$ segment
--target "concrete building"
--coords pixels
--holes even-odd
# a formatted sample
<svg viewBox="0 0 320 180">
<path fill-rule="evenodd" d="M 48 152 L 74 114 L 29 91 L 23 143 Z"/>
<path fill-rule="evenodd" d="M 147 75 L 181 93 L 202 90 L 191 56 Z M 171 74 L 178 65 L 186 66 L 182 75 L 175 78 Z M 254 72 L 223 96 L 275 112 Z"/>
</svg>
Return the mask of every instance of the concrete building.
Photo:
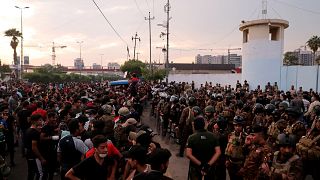
<svg viewBox="0 0 320 180">
<path fill-rule="evenodd" d="M 119 70 L 120 69 L 120 65 L 119 64 L 115 62 L 110 62 L 112 63 L 108 63 L 108 69 L 112 69 Z"/>
<path fill-rule="evenodd" d="M 242 63 L 242 56 L 237 54 L 230 54 L 229 57 L 227 55 L 228 60 L 228 64 L 234 64 L 235 66 L 235 68 L 241 67 Z"/>
<path fill-rule="evenodd" d="M 215 56 L 209 55 L 205 55 L 201 56 L 199 53 L 195 58 L 195 64 L 227 64 L 225 63 L 224 62 L 226 57 L 222 55 Z"/>
<path fill-rule="evenodd" d="M 284 29 L 289 28 L 289 22 L 284 20 L 278 19 L 261 19 L 244 22 L 240 25 L 239 30 L 243 32 L 242 59 L 242 81 L 247 80 L 250 85 L 250 89 L 255 89 L 259 85 L 263 85 L 269 82 L 276 82 L 280 84 L 281 76 L 281 68 L 283 60 L 284 33 Z"/>
<path fill-rule="evenodd" d="M 101 65 L 99 64 L 93 63 L 92 68 L 93 69 L 101 69 Z"/>
<path fill-rule="evenodd" d="M 74 65 L 75 69 L 83 69 L 84 65 L 83 60 L 79 58 L 76 58 L 74 61 Z"/>
</svg>

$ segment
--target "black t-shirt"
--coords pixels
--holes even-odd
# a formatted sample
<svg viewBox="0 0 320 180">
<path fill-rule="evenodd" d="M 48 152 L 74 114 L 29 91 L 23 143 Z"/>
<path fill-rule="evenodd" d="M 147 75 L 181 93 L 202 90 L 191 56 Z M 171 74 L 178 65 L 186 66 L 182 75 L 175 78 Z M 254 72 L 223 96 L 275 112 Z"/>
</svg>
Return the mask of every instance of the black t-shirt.
<svg viewBox="0 0 320 180">
<path fill-rule="evenodd" d="M 18 115 L 18 120 L 20 128 L 23 130 L 25 130 L 29 128 L 30 126 L 29 122 L 28 121 L 28 117 L 32 116 L 31 115 L 31 111 L 26 109 L 22 109 L 22 110 L 18 112 L 17 117 Z"/>
<path fill-rule="evenodd" d="M 40 136 L 40 132 L 37 130 L 33 128 L 29 128 L 26 132 L 25 143 L 25 147 L 27 150 L 27 152 L 26 157 L 29 158 L 36 158 L 32 150 L 32 141 L 36 141 L 38 142 L 38 146 L 39 146 Z"/>
<path fill-rule="evenodd" d="M 39 146 L 40 153 L 43 155 L 46 160 L 51 159 L 56 159 L 57 145 L 58 141 L 56 141 L 49 139 L 51 140 L 46 140 L 40 141 Z M 45 137 L 54 136 L 54 127 L 49 125 L 46 125 L 42 127 L 41 132 L 45 134 Z"/>
<path fill-rule="evenodd" d="M 88 158 L 80 162 L 80 163 L 73 167 L 74 175 L 83 180 L 106 180 L 108 176 L 108 167 L 109 167 L 113 164 L 113 160 L 109 158 L 105 158 L 105 159 L 102 165 L 98 164 L 96 161 L 94 156 L 92 156 Z"/>
<path fill-rule="evenodd" d="M 204 162 L 209 162 L 215 152 L 215 147 L 219 146 L 219 141 L 217 137 L 212 133 L 207 131 L 198 131 L 198 132 L 190 136 L 188 140 L 187 147 L 192 149 L 192 153 L 199 161 Z M 191 164 L 193 165 L 192 161 Z"/>
</svg>

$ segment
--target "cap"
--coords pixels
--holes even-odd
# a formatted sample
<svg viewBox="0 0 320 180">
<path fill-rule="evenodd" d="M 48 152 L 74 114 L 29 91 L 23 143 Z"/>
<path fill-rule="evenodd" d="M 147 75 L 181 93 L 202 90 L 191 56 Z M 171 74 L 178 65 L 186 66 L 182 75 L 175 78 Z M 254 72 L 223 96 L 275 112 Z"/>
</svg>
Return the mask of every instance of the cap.
<svg viewBox="0 0 320 180">
<path fill-rule="evenodd" d="M 128 126 L 129 125 L 133 125 L 137 124 L 137 122 L 134 118 L 131 118 L 127 119 L 125 123 L 121 125 L 124 127 Z"/>
<path fill-rule="evenodd" d="M 135 140 L 135 142 L 138 138 L 140 136 L 147 133 L 146 132 L 146 131 L 141 130 L 137 132 L 130 132 L 129 135 L 129 139 L 131 140 Z"/>
</svg>

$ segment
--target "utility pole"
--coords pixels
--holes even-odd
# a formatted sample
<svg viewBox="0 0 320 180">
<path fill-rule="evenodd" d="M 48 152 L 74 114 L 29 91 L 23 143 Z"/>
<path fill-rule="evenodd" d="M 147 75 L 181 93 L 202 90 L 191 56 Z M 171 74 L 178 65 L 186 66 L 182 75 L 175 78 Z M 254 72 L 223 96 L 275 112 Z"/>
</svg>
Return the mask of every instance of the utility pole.
<svg viewBox="0 0 320 180">
<path fill-rule="evenodd" d="M 136 54 L 137 56 L 137 60 L 139 60 L 139 54 L 141 53 L 137 52 Z"/>
<path fill-rule="evenodd" d="M 154 15 L 151 19 L 150 15 L 150 11 L 149 13 L 149 17 L 147 18 L 148 17 L 144 17 L 146 18 L 144 19 L 149 21 L 149 39 L 150 43 L 149 41 L 150 45 L 150 50 L 149 54 L 150 52 L 149 56 L 150 60 L 149 58 L 149 66 L 151 73 L 152 76 L 153 74 L 152 62 L 151 58 L 152 60 L 151 55 L 151 20 L 154 20 L 155 19 Z"/>
<path fill-rule="evenodd" d="M 141 41 L 139 36 L 138 38 L 137 32 L 136 31 L 135 37 L 132 37 L 132 42 L 134 39 L 134 59 L 132 60 L 135 60 L 135 56 L 136 44 L 136 40 L 139 40 L 139 43 Z"/>
<path fill-rule="evenodd" d="M 20 62 L 20 66 L 19 79 L 22 79 L 23 67 L 23 62 L 24 58 L 23 51 L 23 35 L 24 37 L 23 32 L 23 9 L 27 9 L 30 7 L 25 6 L 27 7 L 23 7 L 15 6 L 15 8 L 20 9 L 21 15 L 20 13 L 21 27 L 21 47 Z"/>
<path fill-rule="evenodd" d="M 103 67 L 102 63 L 103 55 L 105 54 L 100 54 L 101 57 L 100 61 L 101 59 L 101 72 L 103 76 Z"/>
<path fill-rule="evenodd" d="M 166 36 L 167 34 L 167 45 L 166 54 L 167 52 L 166 57 L 166 63 L 165 68 L 167 73 L 166 78 L 166 83 L 168 83 L 168 76 L 169 60 L 169 22 L 170 18 L 169 15 L 170 9 L 171 9 L 169 0 L 167 2 L 167 3 L 164 8 L 166 13 L 167 13 L 167 26 L 166 24 L 167 31 Z"/>
</svg>

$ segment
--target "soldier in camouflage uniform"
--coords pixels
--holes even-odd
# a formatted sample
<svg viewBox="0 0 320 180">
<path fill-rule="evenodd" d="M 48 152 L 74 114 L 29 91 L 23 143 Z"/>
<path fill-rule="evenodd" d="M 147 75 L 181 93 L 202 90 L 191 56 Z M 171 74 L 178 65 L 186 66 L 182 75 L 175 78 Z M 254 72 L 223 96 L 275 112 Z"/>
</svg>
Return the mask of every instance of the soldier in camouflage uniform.
<svg viewBox="0 0 320 180">
<path fill-rule="evenodd" d="M 214 107 L 210 105 L 211 106 L 207 106 L 205 109 L 205 115 L 207 127 L 205 128 L 210 132 L 214 131 L 213 130 L 213 127 L 216 122 L 215 117 L 214 119 L 214 114 L 215 112 Z"/>
<path fill-rule="evenodd" d="M 306 130 L 305 126 L 302 122 L 298 120 L 300 116 L 299 110 L 297 108 L 293 107 L 290 107 L 286 109 L 286 113 L 288 118 L 288 125 L 285 131 L 288 134 L 292 134 L 296 136 L 296 141 L 298 142 L 302 136 L 303 136 L 306 134 Z"/>
<path fill-rule="evenodd" d="M 242 177 L 238 176 L 237 174 L 240 169 L 243 165 L 245 158 L 244 152 L 243 151 L 243 147 L 245 144 L 245 139 L 247 134 L 243 131 L 243 130 L 245 123 L 244 119 L 240 116 L 235 116 L 234 119 L 233 123 L 234 127 L 234 131 L 229 135 L 228 139 L 228 143 L 225 151 L 226 159 L 226 165 L 229 174 L 230 180 L 242 180 Z"/>
<path fill-rule="evenodd" d="M 293 135 L 289 135 L 283 133 L 278 136 L 277 141 L 277 145 L 280 151 L 276 151 L 273 155 L 272 161 L 272 165 L 270 166 L 266 162 L 260 171 L 263 174 L 271 179 L 291 179 L 300 180 L 304 179 L 303 176 L 303 166 L 301 158 L 297 155 L 296 156 L 294 148 L 295 146 L 295 138 Z"/>
<path fill-rule="evenodd" d="M 183 157 L 185 148 L 189 135 L 191 135 L 193 132 L 192 126 L 192 122 L 194 118 L 194 115 L 192 109 L 195 106 L 196 100 L 194 97 L 189 97 L 188 100 L 188 107 L 184 108 L 181 114 L 179 124 L 179 131 L 182 131 L 182 135 L 180 138 L 180 150 L 178 155 L 179 157 Z"/>
<path fill-rule="evenodd" d="M 243 166 L 238 173 L 238 175 L 243 177 L 244 180 L 266 179 L 261 177 L 259 171 L 263 163 L 269 162 L 271 153 L 272 152 L 270 147 L 266 144 L 266 142 L 263 137 L 263 127 L 258 125 L 254 125 L 252 129 L 251 134 L 246 137 L 244 149 L 245 151 L 249 151 L 249 153 L 245 161 Z"/>
</svg>

